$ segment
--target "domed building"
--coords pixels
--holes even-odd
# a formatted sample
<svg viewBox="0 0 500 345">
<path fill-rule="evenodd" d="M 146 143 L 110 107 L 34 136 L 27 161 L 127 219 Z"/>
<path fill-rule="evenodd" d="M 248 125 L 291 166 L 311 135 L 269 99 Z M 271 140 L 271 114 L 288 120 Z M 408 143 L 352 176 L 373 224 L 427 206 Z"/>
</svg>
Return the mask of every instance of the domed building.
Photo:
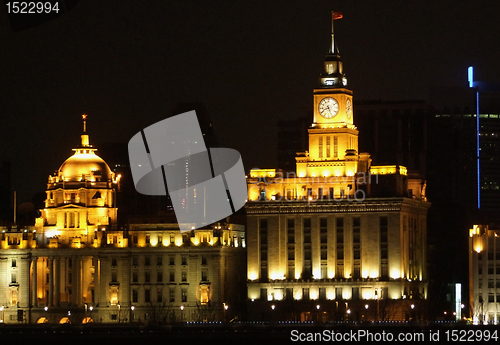
<svg viewBox="0 0 500 345">
<path fill-rule="evenodd" d="M 86 133 L 86 116 L 84 116 L 84 132 L 81 136 L 81 145 L 73 149 L 74 154 L 66 160 L 54 174 L 49 176 L 47 185 L 45 207 L 42 211 L 42 215 L 37 221 L 37 226 L 43 227 L 43 232 L 46 238 L 53 237 L 63 230 L 68 234 L 70 239 L 78 239 L 93 233 L 98 227 L 100 231 L 116 223 L 117 211 L 115 203 L 115 190 L 118 186 L 120 176 L 116 177 L 104 160 L 95 153 L 96 149 L 89 142 L 89 137 Z"/>
<path fill-rule="evenodd" d="M 177 222 L 169 214 L 149 217 L 127 215 L 128 221 L 125 227 L 117 226 L 116 193 L 119 187 L 120 175 L 115 175 L 89 142 L 84 114 L 84 129 L 80 145 L 73 149 L 74 153 L 48 179 L 45 204 L 34 226 L 1 232 L 0 251 L 0 323 L 59 323 L 85 324 L 93 322 L 112 323 L 130 322 L 135 324 L 186 321 L 218 321 L 234 318 L 244 301 L 246 244 L 244 226 L 222 221 L 187 234 L 180 232 Z"/>
</svg>

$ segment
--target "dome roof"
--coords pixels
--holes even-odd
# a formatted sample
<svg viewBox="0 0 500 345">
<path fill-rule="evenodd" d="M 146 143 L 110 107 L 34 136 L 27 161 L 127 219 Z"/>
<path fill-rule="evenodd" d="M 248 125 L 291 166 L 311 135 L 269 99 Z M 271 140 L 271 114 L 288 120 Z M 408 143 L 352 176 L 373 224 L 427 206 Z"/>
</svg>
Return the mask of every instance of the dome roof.
<svg viewBox="0 0 500 345">
<path fill-rule="evenodd" d="M 83 148 L 81 149 L 76 149 L 75 154 L 67 159 L 61 166 L 58 171 L 58 175 L 64 178 L 65 181 L 81 181 L 84 176 L 86 180 L 105 181 L 112 180 L 112 174 L 109 167 L 105 161 L 94 153 L 95 149 Z"/>
<path fill-rule="evenodd" d="M 72 151 L 75 151 L 74 155 L 68 158 L 60 167 L 57 172 L 58 180 L 61 181 L 86 181 L 105 182 L 114 180 L 114 175 L 105 161 L 95 154 L 96 149 L 89 143 L 89 137 L 86 133 L 86 122 L 87 114 L 82 115 L 84 132 L 81 136 L 81 145 Z"/>
</svg>

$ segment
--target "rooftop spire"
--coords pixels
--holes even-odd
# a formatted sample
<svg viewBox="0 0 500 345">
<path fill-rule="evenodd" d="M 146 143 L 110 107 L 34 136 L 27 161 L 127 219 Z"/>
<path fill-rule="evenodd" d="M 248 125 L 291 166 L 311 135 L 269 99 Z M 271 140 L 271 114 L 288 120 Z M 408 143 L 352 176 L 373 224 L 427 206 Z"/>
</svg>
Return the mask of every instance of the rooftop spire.
<svg viewBox="0 0 500 345">
<path fill-rule="evenodd" d="M 81 146 L 84 147 L 90 147 L 89 141 L 89 137 L 86 133 L 86 122 L 87 114 L 83 114 L 82 116 L 83 124 L 83 133 L 81 136 Z"/>
<path fill-rule="evenodd" d="M 335 42 L 334 29 L 334 20 L 343 18 L 342 12 L 336 12 L 332 11 L 331 26 L 331 45 L 328 53 L 325 58 L 324 63 L 324 72 L 320 76 L 320 88 L 343 88 L 347 86 L 347 80 L 343 72 L 343 67 L 339 51 Z"/>
<path fill-rule="evenodd" d="M 85 114 L 82 115 L 83 125 L 83 133 L 87 132 L 86 131 L 86 121 L 87 115 Z"/>
</svg>

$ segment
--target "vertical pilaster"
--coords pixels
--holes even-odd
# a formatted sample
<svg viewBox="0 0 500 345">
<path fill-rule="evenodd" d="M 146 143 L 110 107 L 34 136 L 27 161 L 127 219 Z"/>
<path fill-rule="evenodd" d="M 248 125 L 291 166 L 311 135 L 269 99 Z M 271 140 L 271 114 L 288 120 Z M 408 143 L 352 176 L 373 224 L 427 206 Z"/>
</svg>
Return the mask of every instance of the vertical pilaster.
<svg viewBox="0 0 500 345">
<path fill-rule="evenodd" d="M 72 265 L 72 269 L 71 267 L 72 272 L 71 287 L 71 305 L 75 306 L 77 302 L 77 297 L 76 299 L 77 293 L 77 266 L 76 268 L 77 264 L 76 265 L 77 258 L 73 256 L 71 257 Z"/>
<path fill-rule="evenodd" d="M 7 262 L 7 258 L 3 257 L 5 258 L 0 258 L 0 306 L 3 305 L 7 305 L 7 292 L 8 286 L 9 280 L 8 282 Z"/>
<path fill-rule="evenodd" d="M 53 257 L 49 257 L 48 259 L 49 263 L 49 289 L 48 304 L 49 306 L 53 306 L 54 285 L 54 267 Z"/>
<path fill-rule="evenodd" d="M 32 299 L 31 304 L 34 308 L 38 306 L 37 300 L 38 302 L 37 293 L 37 263 L 38 259 L 36 256 L 32 257 Z"/>
<path fill-rule="evenodd" d="M 76 257 L 76 262 L 75 275 L 77 276 L 76 289 L 75 294 L 76 292 L 76 302 L 78 306 L 82 305 L 82 258 L 83 257 L 80 256 Z"/>
<path fill-rule="evenodd" d="M 123 304 L 127 306 L 131 305 L 131 295 L 130 286 L 131 278 L 130 280 L 131 268 L 131 258 L 132 257 L 129 256 L 121 258 L 121 272 L 119 282 L 120 280 L 120 290 L 121 296 L 119 299 Z M 153 258 L 155 261 L 156 259 L 154 256 Z M 163 298 L 166 299 L 165 295 Z M 156 279 L 156 277 L 153 278 Z"/>
<path fill-rule="evenodd" d="M 96 254 L 93 258 L 94 262 L 94 304 L 99 304 L 100 300 L 100 261 L 97 255 Z"/>
<path fill-rule="evenodd" d="M 18 302 L 19 303 L 19 307 L 24 308 L 29 308 L 30 296 L 29 292 L 30 290 L 30 258 L 27 256 L 21 258 L 20 284 L 19 288 L 20 290 L 19 292 L 20 294 Z"/>
<path fill-rule="evenodd" d="M 60 290 L 61 278 L 60 261 L 60 257 L 56 257 L 55 260 L 55 272 L 54 276 L 55 288 L 55 297 L 54 295 L 55 302 L 55 306 L 58 307 L 60 306 Z"/>
<path fill-rule="evenodd" d="M 102 266 L 103 262 L 101 258 L 99 258 L 99 304 L 102 308 L 103 307 L 107 306 L 106 289 L 106 278 L 104 272 L 103 274 Z"/>
</svg>

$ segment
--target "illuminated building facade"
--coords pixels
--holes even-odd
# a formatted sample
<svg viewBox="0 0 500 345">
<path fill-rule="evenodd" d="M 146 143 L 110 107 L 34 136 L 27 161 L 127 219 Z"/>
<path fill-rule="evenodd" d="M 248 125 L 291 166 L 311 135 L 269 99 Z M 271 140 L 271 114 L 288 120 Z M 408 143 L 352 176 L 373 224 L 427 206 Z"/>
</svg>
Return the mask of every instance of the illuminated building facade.
<svg viewBox="0 0 500 345">
<path fill-rule="evenodd" d="M 472 319 L 475 324 L 486 323 L 491 323 L 498 324 L 500 321 L 500 280 L 498 277 L 500 276 L 500 230 L 491 230 L 488 226 L 480 225 L 475 225 L 469 232 L 469 300 Z"/>
<path fill-rule="evenodd" d="M 347 83 L 339 53 L 332 34 L 332 44 L 324 62 L 324 72 L 320 77 L 320 87 L 314 90 L 314 112 L 312 125 L 309 129 L 309 150 L 296 156 L 296 172 L 285 173 L 271 169 L 253 169 L 247 177 L 248 187 L 247 219 L 248 295 L 250 318 L 285 320 L 397 320 L 424 318 L 427 294 L 426 247 L 426 219 L 429 206 L 425 196 L 425 182 L 401 165 L 374 166 L 368 153 L 358 152 L 358 130 L 354 124 L 352 91 L 346 88 Z"/>
<path fill-rule="evenodd" d="M 95 154 L 96 149 L 90 145 L 84 126 L 81 145 L 74 149 L 75 153 L 63 163 L 56 173 L 48 178 L 45 206 L 33 227 L 27 227 L 20 230 L 4 228 L 0 245 L 0 293 L 1 323 L 80 323 L 98 322 L 107 323 L 132 322 L 161 323 L 171 321 L 218 321 L 235 316 L 241 298 L 236 294 L 245 287 L 245 237 L 244 226 L 223 221 L 208 227 L 181 234 L 177 223 L 170 216 L 151 218 L 130 219 L 125 227 L 117 227 L 116 193 L 119 187 L 120 177 L 115 175 L 104 161 Z"/>
</svg>

